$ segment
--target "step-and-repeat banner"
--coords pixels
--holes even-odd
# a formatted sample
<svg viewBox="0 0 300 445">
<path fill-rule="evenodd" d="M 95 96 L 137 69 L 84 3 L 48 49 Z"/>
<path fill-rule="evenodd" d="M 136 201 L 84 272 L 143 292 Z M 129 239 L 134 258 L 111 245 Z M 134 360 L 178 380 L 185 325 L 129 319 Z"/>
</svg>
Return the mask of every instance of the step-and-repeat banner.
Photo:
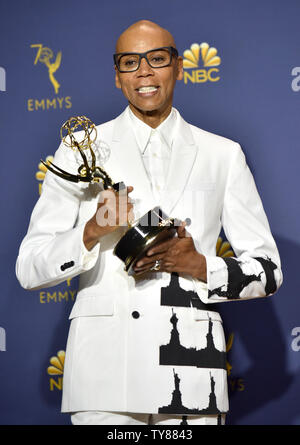
<svg viewBox="0 0 300 445">
<path fill-rule="evenodd" d="M 44 0 L 0 0 L 0 98 L 1 187 L 0 374 L 0 424 L 70 424 L 69 415 L 60 413 L 66 340 L 69 326 L 68 316 L 76 297 L 78 280 L 74 278 L 55 287 L 32 291 L 22 290 L 15 276 L 15 263 L 19 246 L 27 230 L 31 211 L 40 193 L 45 171 L 40 159 L 51 159 L 60 142 L 59 128 L 72 115 L 88 115 L 96 124 L 113 119 L 125 108 L 126 102 L 114 84 L 113 52 L 117 36 L 134 21 L 147 18 L 166 28 L 174 35 L 179 52 L 184 58 L 184 79 L 177 85 L 174 104 L 188 122 L 204 129 L 238 141 L 242 146 L 256 181 L 282 259 L 284 283 L 277 294 L 267 299 L 219 304 L 224 323 L 227 345 L 227 365 L 231 411 L 227 418 L 227 424 L 300 424 L 300 372 L 299 222 L 300 58 L 299 0 L 192 0 L 112 1 Z M 228 255 L 230 248 L 224 239 L 219 239 L 218 255 Z"/>
</svg>

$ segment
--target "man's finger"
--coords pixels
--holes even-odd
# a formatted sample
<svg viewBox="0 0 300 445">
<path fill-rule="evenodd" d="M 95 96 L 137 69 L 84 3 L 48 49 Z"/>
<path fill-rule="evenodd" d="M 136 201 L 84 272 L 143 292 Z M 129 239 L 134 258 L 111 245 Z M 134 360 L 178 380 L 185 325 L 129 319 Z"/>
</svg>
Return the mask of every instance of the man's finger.
<svg viewBox="0 0 300 445">
<path fill-rule="evenodd" d="M 155 255 L 155 257 L 152 256 L 151 258 L 146 256 L 144 257 L 136 263 L 136 267 L 139 268 L 147 267 L 150 265 L 154 265 L 155 263 L 155 261 L 159 261 L 163 259 L 164 255 L 162 254 L 157 254 L 159 255 Z"/>
<path fill-rule="evenodd" d="M 172 245 L 176 243 L 176 240 L 172 239 L 158 244 L 151 248 L 149 250 L 146 254 L 148 256 L 152 256 L 158 254 L 165 253 Z"/>
</svg>

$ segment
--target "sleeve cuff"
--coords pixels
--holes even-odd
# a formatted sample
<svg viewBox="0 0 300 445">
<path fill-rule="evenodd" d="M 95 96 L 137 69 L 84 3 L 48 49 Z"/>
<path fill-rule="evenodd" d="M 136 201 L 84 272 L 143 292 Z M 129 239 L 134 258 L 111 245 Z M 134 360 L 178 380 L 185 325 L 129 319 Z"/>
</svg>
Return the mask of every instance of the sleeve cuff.
<svg viewBox="0 0 300 445">
<path fill-rule="evenodd" d="M 100 242 L 99 242 L 90 250 L 87 249 L 83 241 L 83 234 L 85 226 L 83 223 L 80 236 L 81 242 L 81 248 L 80 246 L 81 254 L 80 263 L 82 268 L 86 271 L 92 268 L 95 264 L 99 255 L 100 249 Z"/>
<path fill-rule="evenodd" d="M 225 301 L 228 301 L 226 297 L 222 297 L 215 295 L 209 296 L 209 290 L 215 289 L 221 287 L 226 286 L 228 279 L 228 270 L 226 264 L 222 258 L 215 256 L 206 256 L 207 274 L 207 284 L 197 279 L 193 279 L 194 283 L 195 289 L 198 295 L 202 302 L 207 303 L 213 303 Z"/>
</svg>

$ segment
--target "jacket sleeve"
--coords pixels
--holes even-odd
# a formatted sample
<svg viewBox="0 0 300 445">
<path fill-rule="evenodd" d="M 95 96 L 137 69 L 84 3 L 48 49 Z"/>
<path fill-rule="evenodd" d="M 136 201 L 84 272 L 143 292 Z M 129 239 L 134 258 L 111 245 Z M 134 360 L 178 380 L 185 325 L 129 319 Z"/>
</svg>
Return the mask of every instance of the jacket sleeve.
<svg viewBox="0 0 300 445">
<path fill-rule="evenodd" d="M 99 242 L 91 251 L 86 250 L 83 239 L 84 224 L 77 225 L 78 212 L 84 189 L 80 184 L 72 183 L 60 178 L 48 171 L 42 187 L 42 193 L 35 206 L 32 213 L 27 234 L 21 244 L 16 264 L 16 275 L 22 287 L 32 290 L 56 285 L 93 267 L 98 258 L 100 246 Z M 60 146 L 55 155 L 53 163 L 68 171 L 77 172 L 76 165 L 67 160 L 64 153 L 66 149 Z"/>
<path fill-rule="evenodd" d="M 239 145 L 235 144 L 235 152 L 230 165 L 224 197 L 222 216 L 222 223 L 225 234 L 232 247 L 236 257 L 232 258 L 223 258 L 215 256 L 206 256 L 207 268 L 207 284 L 195 279 L 196 289 L 203 300 L 208 303 L 263 297 L 274 294 L 282 284 L 282 274 L 279 254 L 269 226 L 265 212 L 252 175 L 246 163 L 245 157 Z"/>
</svg>

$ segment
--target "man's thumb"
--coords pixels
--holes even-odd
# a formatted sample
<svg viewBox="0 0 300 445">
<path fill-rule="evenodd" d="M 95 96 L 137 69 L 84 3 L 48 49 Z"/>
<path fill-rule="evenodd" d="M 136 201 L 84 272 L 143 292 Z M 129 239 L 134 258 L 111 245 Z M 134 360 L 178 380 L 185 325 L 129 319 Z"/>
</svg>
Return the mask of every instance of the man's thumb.
<svg viewBox="0 0 300 445">
<path fill-rule="evenodd" d="M 178 228 L 177 231 L 178 238 L 182 238 L 186 237 L 186 230 L 185 228 L 187 224 L 185 221 L 183 221 Z"/>
</svg>

